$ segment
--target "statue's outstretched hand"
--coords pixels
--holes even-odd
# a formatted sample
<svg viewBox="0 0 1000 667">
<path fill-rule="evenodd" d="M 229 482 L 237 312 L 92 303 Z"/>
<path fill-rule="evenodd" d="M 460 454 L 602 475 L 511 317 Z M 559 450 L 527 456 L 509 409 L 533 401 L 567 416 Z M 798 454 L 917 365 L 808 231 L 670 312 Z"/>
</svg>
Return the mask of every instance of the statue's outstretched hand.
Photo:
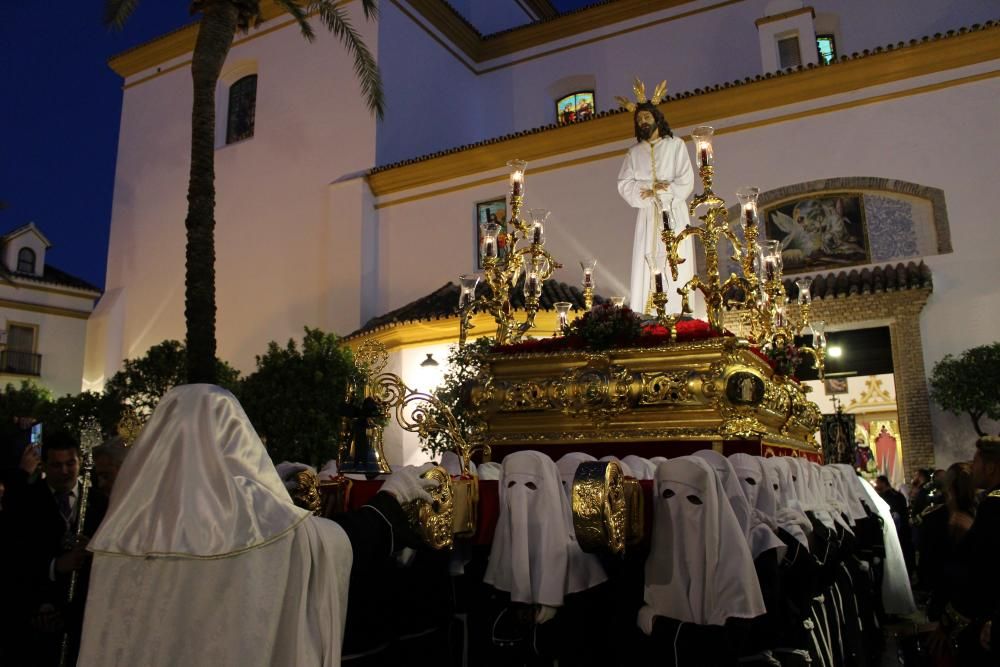
<svg viewBox="0 0 1000 667">
<path fill-rule="evenodd" d="M 419 499 L 431 503 L 433 500 L 428 491 L 438 485 L 438 481 L 423 478 L 422 475 L 434 467 L 434 463 L 427 463 L 421 466 L 410 466 L 396 467 L 382 485 L 381 490 L 393 495 L 401 505 Z"/>
</svg>

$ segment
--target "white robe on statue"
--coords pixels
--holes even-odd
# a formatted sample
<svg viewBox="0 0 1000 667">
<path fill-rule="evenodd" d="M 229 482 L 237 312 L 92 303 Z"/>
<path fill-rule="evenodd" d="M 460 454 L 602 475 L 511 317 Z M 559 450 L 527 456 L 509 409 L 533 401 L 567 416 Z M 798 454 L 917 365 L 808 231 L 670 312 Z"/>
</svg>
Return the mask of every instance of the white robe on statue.
<svg viewBox="0 0 1000 667">
<path fill-rule="evenodd" d="M 685 144 L 680 138 L 664 137 L 652 143 L 641 141 L 629 149 L 618 176 L 618 192 L 631 207 L 638 209 L 634 234 L 629 306 L 636 312 L 644 313 L 651 288 L 651 273 L 644 257 L 651 252 L 666 252 L 661 236 L 662 221 L 659 211 L 669 211 L 675 233 L 679 233 L 689 222 L 687 199 L 693 191 L 694 173 Z M 673 284 L 668 267 L 664 288 L 669 295 L 667 313 L 680 313 L 681 299 L 675 288 L 686 283 L 694 274 L 693 240 L 689 238 L 679 249 L 679 255 L 687 260 L 680 265 L 677 284 Z M 647 199 L 641 198 L 641 191 L 652 188 L 655 170 L 655 180 L 670 183 L 667 190 L 658 192 L 656 197 Z M 705 316 L 696 305 L 693 294 L 690 303 L 697 316 Z"/>
<path fill-rule="evenodd" d="M 78 666 L 267 666 L 272 665 L 339 666 L 352 555 L 349 539 L 341 527 L 294 506 L 265 449 L 235 397 L 213 385 L 190 385 L 174 388 L 162 400 L 123 464 L 116 482 L 106 518 L 88 546 L 94 556 Z"/>
</svg>

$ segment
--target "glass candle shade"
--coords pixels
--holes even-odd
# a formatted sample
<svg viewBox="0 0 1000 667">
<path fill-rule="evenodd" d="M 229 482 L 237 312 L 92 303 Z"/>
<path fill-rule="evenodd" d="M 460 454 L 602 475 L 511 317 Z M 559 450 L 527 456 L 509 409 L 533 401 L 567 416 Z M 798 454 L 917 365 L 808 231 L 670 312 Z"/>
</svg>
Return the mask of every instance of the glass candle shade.
<svg viewBox="0 0 1000 667">
<path fill-rule="evenodd" d="M 558 330 L 561 331 L 568 325 L 568 315 L 569 311 L 573 304 L 569 302 L 557 302 L 553 304 L 556 311 L 558 319 L 557 326 Z"/>
<path fill-rule="evenodd" d="M 523 196 L 524 192 L 524 187 L 525 173 L 527 162 L 520 160 L 511 160 L 505 164 L 509 171 L 509 177 L 510 191 L 513 196 Z"/>
<path fill-rule="evenodd" d="M 541 294 L 541 281 L 538 273 L 534 271 L 527 272 L 527 274 L 524 286 L 524 294 L 526 298 L 538 298 Z"/>
<path fill-rule="evenodd" d="M 613 296 L 609 298 L 609 300 L 613 306 L 619 308 L 623 307 L 625 302 L 626 298 L 625 296 Z"/>
<path fill-rule="evenodd" d="M 668 232 L 673 231 L 673 221 L 668 210 L 662 210 L 661 232 Z"/>
<path fill-rule="evenodd" d="M 697 165 L 699 168 L 714 165 L 713 138 L 714 128 L 707 126 L 698 126 L 692 132 L 692 137 L 695 143 Z"/>
<path fill-rule="evenodd" d="M 758 199 L 760 190 L 756 187 L 746 186 L 737 190 L 736 193 L 741 206 L 741 223 L 746 230 L 746 228 L 755 227 L 758 223 Z"/>
<path fill-rule="evenodd" d="M 825 349 L 827 341 L 825 330 L 825 321 L 821 320 L 811 322 L 810 326 L 812 330 L 812 347 L 818 352 Z"/>
<path fill-rule="evenodd" d="M 481 274 L 465 274 L 460 277 L 459 309 L 468 306 L 474 300 L 476 288 L 481 278 Z"/>
<path fill-rule="evenodd" d="M 773 240 L 767 240 L 761 250 L 761 260 L 762 272 L 761 279 L 765 281 L 772 281 L 781 277 L 781 255 L 780 242 Z"/>
<path fill-rule="evenodd" d="M 652 287 L 657 293 L 661 293 L 665 292 L 666 278 L 665 272 L 666 258 L 666 253 L 648 253 L 645 258 L 651 273 Z"/>
<path fill-rule="evenodd" d="M 594 275 L 597 263 L 597 259 L 589 259 L 585 260 L 581 260 L 580 264 L 583 273 L 582 278 L 582 286 L 585 288 L 594 288 L 596 285 Z"/>
<path fill-rule="evenodd" d="M 500 231 L 500 225 L 493 223 L 480 223 L 480 251 L 483 258 L 496 258 L 498 255 L 498 235 Z"/>
<path fill-rule="evenodd" d="M 811 290 L 812 278 L 808 277 L 796 279 L 796 285 L 798 289 L 797 303 L 800 305 L 807 305 L 811 303 Z"/>
</svg>

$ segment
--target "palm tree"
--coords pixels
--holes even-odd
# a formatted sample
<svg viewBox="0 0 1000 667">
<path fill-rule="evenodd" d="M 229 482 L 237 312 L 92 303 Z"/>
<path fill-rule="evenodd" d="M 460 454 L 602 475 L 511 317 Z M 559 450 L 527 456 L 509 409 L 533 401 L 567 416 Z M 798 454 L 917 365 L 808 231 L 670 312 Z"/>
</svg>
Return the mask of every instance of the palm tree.
<svg viewBox="0 0 1000 667">
<path fill-rule="evenodd" d="M 220 73 L 237 31 L 246 32 L 261 20 L 261 0 L 191 0 L 191 12 L 202 14 L 191 64 L 193 84 L 192 135 L 188 195 L 185 296 L 185 313 L 188 383 L 216 383 L 214 210 L 215 206 L 214 174 L 216 87 Z M 296 19 L 306 40 L 312 41 L 315 36 L 308 19 L 315 14 L 327 29 L 341 40 L 354 59 L 354 68 L 369 110 L 382 119 L 384 102 L 380 75 L 374 58 L 352 25 L 342 4 L 334 0 L 273 0 L 279 7 Z M 113 28 L 121 30 L 140 0 L 105 0 L 104 23 Z M 377 19 L 377 0 L 361 0 L 365 19 Z"/>
</svg>

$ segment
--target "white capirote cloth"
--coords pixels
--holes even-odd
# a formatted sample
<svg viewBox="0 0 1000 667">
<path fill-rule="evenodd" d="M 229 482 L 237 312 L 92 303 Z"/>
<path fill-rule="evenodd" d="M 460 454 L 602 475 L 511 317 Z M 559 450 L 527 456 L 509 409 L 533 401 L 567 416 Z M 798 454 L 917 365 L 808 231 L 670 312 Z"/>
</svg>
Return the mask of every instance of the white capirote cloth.
<svg viewBox="0 0 1000 667">
<path fill-rule="evenodd" d="M 489 481 L 494 481 L 499 479 L 502 468 L 500 464 L 495 462 L 485 462 L 478 466 L 477 471 L 480 480 Z"/>
<path fill-rule="evenodd" d="M 237 400 L 228 392 L 211 384 L 176 387 L 163 398 L 126 459 L 116 481 L 106 518 L 88 546 L 94 556 L 79 662 L 80 666 L 238 665 L 339 665 L 352 552 L 348 538 L 340 527 L 294 506 L 263 446 Z"/>
<path fill-rule="evenodd" d="M 571 500 L 572 486 L 577 469 L 581 463 L 597 461 L 597 459 L 591 455 L 581 452 L 571 452 L 562 456 L 556 463 L 557 469 L 559 473 L 563 489 Z"/>
<path fill-rule="evenodd" d="M 672 218 L 675 233 L 683 230 L 690 220 L 686 200 L 691 194 L 694 186 L 694 174 L 685 144 L 680 138 L 664 137 L 652 142 L 640 141 L 629 149 L 618 176 L 618 191 L 622 198 L 637 211 L 634 232 L 630 289 L 630 307 L 637 312 L 644 313 L 651 288 L 651 273 L 645 258 L 648 253 L 665 252 L 660 232 L 662 223 L 659 212 L 666 210 Z M 681 245 L 680 254 L 690 259 L 679 267 L 678 284 L 684 284 L 693 277 L 693 240 L 689 239 Z M 667 308 L 668 312 L 680 312 L 680 296 L 666 284 L 666 275 L 664 288 L 669 297 Z M 653 188 L 654 176 L 657 181 L 670 183 L 666 190 L 659 191 L 655 197 L 643 199 L 640 192 Z"/>
<path fill-rule="evenodd" d="M 750 547 L 753 558 L 770 549 L 781 549 L 781 555 L 784 554 L 785 545 L 772 529 L 756 517 L 731 462 L 720 453 L 713 450 L 700 450 L 693 455 L 706 461 L 716 471 L 739 524 L 744 532 L 747 541 Z"/>
<path fill-rule="evenodd" d="M 607 577 L 597 559 L 581 550 L 573 532 L 569 500 L 563 490 L 558 470 L 551 458 L 537 451 L 521 451 L 505 456 L 499 484 L 499 515 L 484 581 L 498 589 L 509 592 L 512 601 L 556 607 L 562 606 L 565 595 L 585 590 L 605 581 Z"/>
<path fill-rule="evenodd" d="M 803 511 L 797 497 L 791 474 L 791 468 L 788 464 L 787 457 L 769 457 L 761 460 L 775 493 L 776 505 L 775 519 L 778 526 L 786 531 L 808 550 L 809 546 L 808 536 L 812 531 L 812 524 Z"/>
<path fill-rule="evenodd" d="M 885 561 L 883 570 L 882 591 L 883 605 L 887 614 L 906 615 L 914 613 L 916 608 L 900 543 L 889 505 L 878 495 L 872 485 L 855 477 L 856 482 L 865 493 L 867 505 L 881 516 L 883 538 L 885 547 Z"/>
<path fill-rule="evenodd" d="M 728 618 L 753 618 L 766 612 L 749 547 L 715 471 L 704 459 L 686 455 L 658 465 L 654 487 L 654 521 L 651 547 L 645 568 L 645 604 L 638 614 L 639 627 L 647 634 L 651 634 L 655 616 L 663 616 L 700 625 L 723 625 Z"/>
<path fill-rule="evenodd" d="M 622 460 L 631 470 L 636 480 L 653 480 L 655 477 L 656 464 L 653 463 L 648 459 L 635 455 L 627 455 Z"/>
<path fill-rule="evenodd" d="M 462 473 L 462 464 L 460 456 L 456 453 L 452 451 L 445 451 L 441 456 L 440 465 L 452 476 L 460 476 Z M 476 464 L 470 460 L 469 467 L 469 474 L 476 475 L 477 471 Z"/>
<path fill-rule="evenodd" d="M 761 462 L 757 457 L 743 453 L 738 453 L 728 457 L 751 510 L 749 536 L 751 552 L 755 559 L 761 554 L 772 549 L 777 549 L 778 561 L 783 558 L 787 548 L 776 532 L 778 525 L 775 517 L 776 503 L 773 490 Z"/>
</svg>

